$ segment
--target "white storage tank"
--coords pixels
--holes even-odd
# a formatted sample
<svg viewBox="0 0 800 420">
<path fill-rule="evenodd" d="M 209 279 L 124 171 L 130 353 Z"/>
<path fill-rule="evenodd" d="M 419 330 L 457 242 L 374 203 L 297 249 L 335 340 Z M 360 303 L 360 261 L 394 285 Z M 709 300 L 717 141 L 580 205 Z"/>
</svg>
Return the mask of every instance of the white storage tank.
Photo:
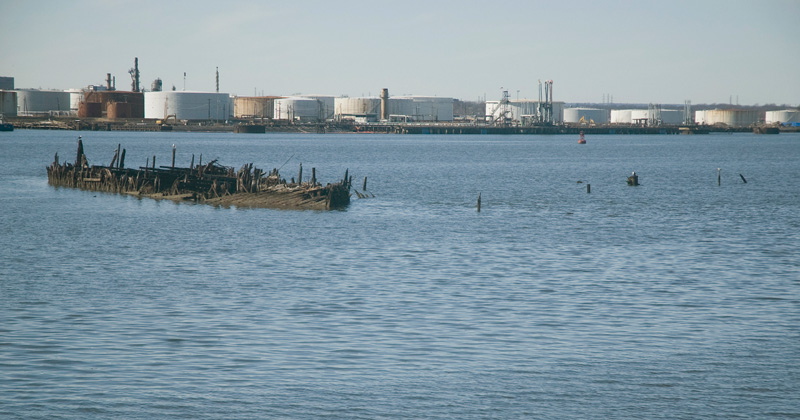
<svg viewBox="0 0 800 420">
<path fill-rule="evenodd" d="M 162 91 L 158 92 L 144 92 L 145 119 L 162 119 L 174 114 L 177 120 L 226 120 L 232 112 L 232 101 L 229 94 L 225 93 L 199 92 L 173 91 Z"/>
<path fill-rule="evenodd" d="M 323 110 L 323 106 L 321 102 L 313 98 L 297 97 L 286 97 L 284 98 L 275 99 L 274 104 L 274 119 L 307 122 L 324 120 Z"/>
<path fill-rule="evenodd" d="M 274 116 L 274 100 L 282 97 L 266 96 L 260 97 L 237 97 L 233 98 L 234 104 L 234 112 L 233 114 L 234 118 L 242 118 L 246 119 L 251 118 L 265 118 L 272 119 Z"/>
<path fill-rule="evenodd" d="M 615 124 L 632 124 L 632 113 L 637 110 L 625 109 L 618 110 L 610 110 L 610 123 Z"/>
<path fill-rule="evenodd" d="M 322 119 L 329 120 L 334 118 L 335 104 L 335 97 L 330 95 L 298 95 L 299 97 L 313 99 L 318 101 L 320 106 L 321 114 Z"/>
<path fill-rule="evenodd" d="M 610 115 L 609 111 L 604 109 L 584 108 L 564 108 L 563 120 L 567 123 L 580 123 L 582 117 L 585 123 L 589 123 L 593 122 L 599 124 L 608 123 Z"/>
<path fill-rule="evenodd" d="M 379 118 L 381 109 L 381 99 L 374 97 L 337 97 L 334 101 L 334 109 L 335 119 L 339 120 L 346 119 L 355 119 L 361 121 L 375 121 Z M 391 97 L 389 101 L 390 107 L 393 100 Z"/>
<path fill-rule="evenodd" d="M 53 112 L 70 111 L 70 94 L 63 91 L 39 90 L 17 90 L 17 116 L 31 116 L 45 114 L 49 114 Z"/>
<path fill-rule="evenodd" d="M 416 121 L 453 121 L 453 98 L 441 97 L 414 96 L 389 97 L 389 106 L 390 114 L 395 115 L 405 115 Z M 403 112 L 394 112 L 396 106 L 397 110 Z M 393 106 L 393 102 L 399 104 Z"/>
<path fill-rule="evenodd" d="M 389 97 L 388 104 L 390 117 L 396 118 L 401 116 L 404 121 L 413 121 L 416 113 L 415 108 L 416 108 L 413 99 L 402 97 Z"/>
<path fill-rule="evenodd" d="M 83 99 L 83 91 L 80 89 L 69 89 L 64 91 L 69 94 L 70 102 L 70 110 L 77 112 L 80 103 Z"/>
<path fill-rule="evenodd" d="M 764 113 L 755 110 L 733 109 L 715 109 L 711 110 L 701 110 L 695 112 L 695 120 L 696 124 L 714 125 L 718 124 L 733 127 L 746 127 L 760 122 L 764 120 Z"/>
<path fill-rule="evenodd" d="M 631 111 L 631 123 L 641 125 L 647 125 L 650 119 L 651 115 L 650 111 L 645 109 L 635 109 Z"/>
<path fill-rule="evenodd" d="M 12 117 L 17 116 L 17 92 L 9 90 L 0 90 L 0 115 L 7 117 Z"/>
<path fill-rule="evenodd" d="M 773 124 L 777 123 L 784 124 L 796 124 L 800 123 L 800 110 L 779 110 L 777 111 L 767 111 L 765 117 L 765 122 L 768 124 Z"/>
</svg>

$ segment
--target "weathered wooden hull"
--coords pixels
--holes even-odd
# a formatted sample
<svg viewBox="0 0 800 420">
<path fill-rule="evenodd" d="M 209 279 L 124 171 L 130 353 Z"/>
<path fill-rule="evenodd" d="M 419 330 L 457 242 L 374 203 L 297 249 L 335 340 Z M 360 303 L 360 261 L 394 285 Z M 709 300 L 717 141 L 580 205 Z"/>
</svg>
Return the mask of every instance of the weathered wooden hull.
<svg viewBox="0 0 800 420">
<path fill-rule="evenodd" d="M 279 177 L 277 169 L 268 174 L 250 164 L 246 164 L 237 173 L 231 168 L 216 165 L 215 160 L 208 164 L 182 168 L 169 167 L 129 169 L 123 167 L 124 149 L 118 165 L 116 155 L 110 166 L 88 166 L 80 140 L 76 164 L 59 163 L 57 154 L 53 163 L 47 167 L 48 183 L 53 186 L 112 193 L 129 194 L 158 199 L 186 200 L 224 206 L 267 208 L 327 210 L 346 208 L 350 202 L 350 180 L 346 178 L 336 183 L 323 186 L 316 182 L 315 176 L 309 183 L 288 183 Z"/>
</svg>

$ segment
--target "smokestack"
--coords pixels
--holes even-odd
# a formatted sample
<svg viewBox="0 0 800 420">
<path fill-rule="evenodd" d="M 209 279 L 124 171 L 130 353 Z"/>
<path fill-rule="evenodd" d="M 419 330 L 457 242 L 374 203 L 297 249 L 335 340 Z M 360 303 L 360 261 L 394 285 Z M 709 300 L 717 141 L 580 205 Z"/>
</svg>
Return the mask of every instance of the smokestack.
<svg viewBox="0 0 800 420">
<path fill-rule="evenodd" d="M 381 120 L 389 121 L 389 95 L 388 88 L 383 88 L 381 94 Z"/>
<path fill-rule="evenodd" d="M 112 81 L 111 74 L 109 73 L 107 73 L 107 80 L 106 78 L 107 86 L 107 90 L 112 90 Z"/>
<path fill-rule="evenodd" d="M 135 92 L 139 92 L 140 90 L 140 74 L 138 66 L 138 57 L 135 57 L 135 64 L 134 69 L 135 73 L 134 76 L 134 82 L 135 86 L 133 91 Z"/>
<path fill-rule="evenodd" d="M 217 66 L 216 69 L 216 93 L 219 93 L 219 71 Z"/>
</svg>

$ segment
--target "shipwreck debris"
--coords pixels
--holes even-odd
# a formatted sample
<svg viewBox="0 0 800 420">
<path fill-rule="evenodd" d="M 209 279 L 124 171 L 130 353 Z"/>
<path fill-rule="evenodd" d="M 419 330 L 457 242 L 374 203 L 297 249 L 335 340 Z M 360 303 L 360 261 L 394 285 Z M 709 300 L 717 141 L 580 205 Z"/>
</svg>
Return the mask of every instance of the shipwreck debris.
<svg viewBox="0 0 800 420">
<path fill-rule="evenodd" d="M 84 150 L 82 140 L 79 136 L 76 159 L 74 163 L 60 162 L 56 153 L 53 163 L 47 167 L 48 181 L 52 186 L 75 188 L 85 190 L 134 195 L 158 199 L 187 200 L 225 206 L 296 209 L 328 210 L 346 208 L 350 202 L 351 178 L 346 177 L 335 183 L 329 183 L 323 186 L 316 180 L 316 169 L 312 168 L 312 179 L 308 182 L 288 182 L 280 177 L 278 169 L 266 172 L 250 163 L 244 165 L 238 170 L 218 164 L 216 159 L 204 164 L 194 165 L 194 159 L 188 168 L 175 167 L 173 147 L 173 165 L 156 167 L 154 154 L 152 164 L 136 169 L 124 168 L 125 149 L 118 147 L 109 166 L 89 165 Z"/>
</svg>

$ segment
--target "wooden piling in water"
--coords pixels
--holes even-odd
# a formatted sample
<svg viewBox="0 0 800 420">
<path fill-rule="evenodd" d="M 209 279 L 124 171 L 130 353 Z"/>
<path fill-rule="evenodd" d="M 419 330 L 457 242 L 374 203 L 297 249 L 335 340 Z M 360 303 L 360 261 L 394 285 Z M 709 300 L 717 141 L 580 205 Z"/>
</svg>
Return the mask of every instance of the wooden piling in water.
<svg viewBox="0 0 800 420">
<path fill-rule="evenodd" d="M 109 167 L 115 167 L 117 160 L 119 156 L 119 151 L 118 149 L 116 150 L 111 162 L 110 161 Z"/>
<path fill-rule="evenodd" d="M 480 212 L 481 210 L 481 194 L 479 191 L 479 194 L 477 202 L 477 212 Z"/>
<path fill-rule="evenodd" d="M 721 168 L 717 168 L 718 174 L 717 173 L 718 186 L 721 186 Z"/>
<path fill-rule="evenodd" d="M 739 175 L 744 183 L 745 183 L 746 185 L 747 181 L 743 175 L 741 174 L 739 174 Z"/>
<path fill-rule="evenodd" d="M 83 162 L 84 150 L 81 137 L 79 135 L 78 143 L 78 147 L 76 159 L 75 164 L 76 168 L 82 166 Z"/>
<path fill-rule="evenodd" d="M 126 153 L 126 149 L 122 149 L 121 156 L 120 154 L 119 167 L 117 168 L 121 169 L 124 169 L 124 161 Z"/>
<path fill-rule="evenodd" d="M 174 170 L 175 165 L 176 147 L 174 143 L 172 146 L 172 159 L 171 168 L 173 168 Z"/>
<path fill-rule="evenodd" d="M 591 193 L 591 185 L 589 184 L 587 184 L 587 193 Z"/>
<path fill-rule="evenodd" d="M 367 178 L 365 175 L 363 183 L 363 187 L 362 190 L 366 192 L 367 188 Z"/>
</svg>

